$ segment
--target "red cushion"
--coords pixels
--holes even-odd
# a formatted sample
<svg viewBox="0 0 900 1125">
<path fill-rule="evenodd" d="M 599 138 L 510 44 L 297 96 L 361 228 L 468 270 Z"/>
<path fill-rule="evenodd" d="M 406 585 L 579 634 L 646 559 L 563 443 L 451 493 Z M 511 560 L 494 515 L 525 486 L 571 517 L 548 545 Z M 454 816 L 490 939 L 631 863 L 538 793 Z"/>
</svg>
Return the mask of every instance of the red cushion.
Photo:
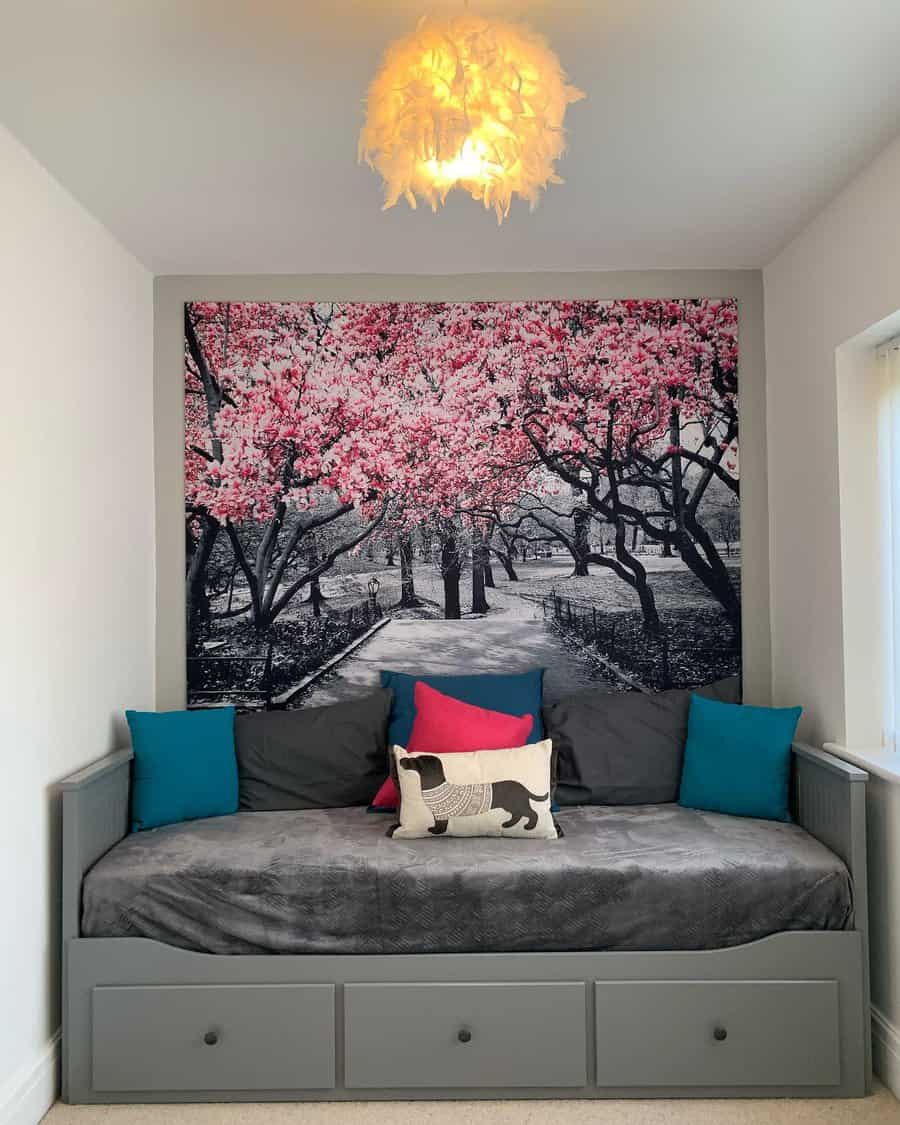
<svg viewBox="0 0 900 1125">
<path fill-rule="evenodd" d="M 533 720 L 530 714 L 515 716 L 469 704 L 453 698 L 420 681 L 415 684 L 416 715 L 407 748 L 408 752 L 427 753 L 449 753 L 515 747 L 523 745 L 531 731 Z"/>
<path fill-rule="evenodd" d="M 533 719 L 530 714 L 515 716 L 478 707 L 450 697 L 420 681 L 415 684 L 415 718 L 407 749 L 411 753 L 448 753 L 500 749 L 522 746 L 532 731 Z M 388 776 L 371 803 L 373 808 L 394 809 L 399 804 L 400 796 L 394 781 Z"/>
</svg>

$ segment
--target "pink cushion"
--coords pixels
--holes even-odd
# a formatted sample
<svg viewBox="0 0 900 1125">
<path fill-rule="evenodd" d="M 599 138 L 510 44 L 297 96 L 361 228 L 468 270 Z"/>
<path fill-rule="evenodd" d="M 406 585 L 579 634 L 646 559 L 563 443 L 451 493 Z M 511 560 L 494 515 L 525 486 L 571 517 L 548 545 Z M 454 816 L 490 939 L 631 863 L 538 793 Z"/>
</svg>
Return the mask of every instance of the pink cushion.
<svg viewBox="0 0 900 1125">
<path fill-rule="evenodd" d="M 533 719 L 531 715 L 514 716 L 478 707 L 450 697 L 420 681 L 415 684 L 415 700 L 416 714 L 407 749 L 410 753 L 448 753 L 500 749 L 522 746 L 532 731 Z M 399 805 L 400 796 L 393 779 L 388 777 L 372 801 L 372 808 L 393 809 Z"/>
</svg>

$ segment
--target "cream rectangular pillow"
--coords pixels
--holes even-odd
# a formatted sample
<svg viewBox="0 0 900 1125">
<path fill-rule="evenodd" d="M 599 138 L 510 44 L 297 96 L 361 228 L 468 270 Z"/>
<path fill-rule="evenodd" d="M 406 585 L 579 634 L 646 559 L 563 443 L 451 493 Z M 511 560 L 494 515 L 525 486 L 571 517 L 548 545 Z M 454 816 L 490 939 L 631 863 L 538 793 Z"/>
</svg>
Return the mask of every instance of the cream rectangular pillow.
<svg viewBox="0 0 900 1125">
<path fill-rule="evenodd" d="M 445 834 L 458 837 L 497 836 L 537 839 L 556 839 L 558 834 L 550 809 L 552 741 L 544 740 L 527 746 L 507 749 L 441 754 L 408 753 L 403 747 L 393 746 L 401 798 L 399 823 L 391 834 L 406 839 Z"/>
</svg>

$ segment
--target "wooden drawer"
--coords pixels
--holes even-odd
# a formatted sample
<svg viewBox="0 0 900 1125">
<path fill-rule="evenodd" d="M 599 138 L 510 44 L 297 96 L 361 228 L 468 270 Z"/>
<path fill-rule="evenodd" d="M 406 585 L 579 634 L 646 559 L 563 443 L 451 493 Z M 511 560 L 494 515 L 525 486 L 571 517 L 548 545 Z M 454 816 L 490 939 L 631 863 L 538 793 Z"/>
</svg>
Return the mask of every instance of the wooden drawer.
<svg viewBox="0 0 900 1125">
<path fill-rule="evenodd" d="M 584 983 L 535 983 L 349 984 L 345 986 L 345 1083 L 349 1088 L 556 1087 L 580 1087 L 586 1084 L 586 1011 Z"/>
<path fill-rule="evenodd" d="M 620 981 L 595 983 L 597 1085 L 612 1087 L 647 1086 L 728 1086 L 831 1085 L 840 1083 L 838 982 L 831 980 L 809 981 Z"/>
<path fill-rule="evenodd" d="M 276 985 L 103 987 L 92 989 L 92 1084 L 97 1091 L 274 1090 L 333 1087 L 335 1083 L 334 1040 L 334 987 L 330 985 Z"/>
</svg>

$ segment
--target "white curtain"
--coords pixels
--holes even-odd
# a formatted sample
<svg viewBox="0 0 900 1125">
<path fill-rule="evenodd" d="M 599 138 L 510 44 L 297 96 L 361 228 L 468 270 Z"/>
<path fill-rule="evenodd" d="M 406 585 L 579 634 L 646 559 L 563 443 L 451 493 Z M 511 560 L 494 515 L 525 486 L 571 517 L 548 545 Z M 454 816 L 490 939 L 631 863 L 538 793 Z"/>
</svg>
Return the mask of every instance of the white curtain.
<svg viewBox="0 0 900 1125">
<path fill-rule="evenodd" d="M 885 745 L 893 749 L 900 747 L 900 336 L 879 348 L 877 357 L 881 379 L 879 422 L 879 458 L 882 511 L 882 532 L 881 555 L 883 562 L 883 647 L 885 655 L 884 708 L 883 725 Z"/>
</svg>

